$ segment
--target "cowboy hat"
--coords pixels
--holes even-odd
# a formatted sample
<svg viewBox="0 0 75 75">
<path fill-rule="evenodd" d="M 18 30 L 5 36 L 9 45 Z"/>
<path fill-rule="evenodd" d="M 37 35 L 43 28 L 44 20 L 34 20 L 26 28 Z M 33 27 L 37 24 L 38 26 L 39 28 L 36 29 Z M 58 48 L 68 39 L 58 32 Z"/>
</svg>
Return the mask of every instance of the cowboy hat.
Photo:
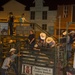
<svg viewBox="0 0 75 75">
<path fill-rule="evenodd" d="M 34 46 L 35 48 L 38 47 L 38 44 L 35 44 Z"/>
<path fill-rule="evenodd" d="M 73 34 L 71 33 L 75 34 L 75 31 L 71 31 L 70 34 Z"/>
<path fill-rule="evenodd" d="M 67 35 L 67 31 L 66 31 L 62 33 L 64 34 L 62 35 Z"/>
<path fill-rule="evenodd" d="M 11 48 L 9 52 L 10 52 L 17 50 L 15 48 Z"/>
<path fill-rule="evenodd" d="M 40 32 L 40 38 L 44 40 L 46 38 L 46 34 L 42 32 L 41 34 Z"/>
<path fill-rule="evenodd" d="M 49 43 L 53 41 L 53 38 L 49 37 L 47 37 L 46 42 L 47 43 Z"/>
</svg>

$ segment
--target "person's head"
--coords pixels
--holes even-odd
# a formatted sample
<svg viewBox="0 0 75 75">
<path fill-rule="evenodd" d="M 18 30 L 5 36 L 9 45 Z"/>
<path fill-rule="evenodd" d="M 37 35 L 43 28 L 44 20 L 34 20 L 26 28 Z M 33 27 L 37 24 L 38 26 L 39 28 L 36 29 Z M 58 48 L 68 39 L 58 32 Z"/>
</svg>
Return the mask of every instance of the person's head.
<svg viewBox="0 0 75 75">
<path fill-rule="evenodd" d="M 15 48 L 11 48 L 9 52 L 10 52 L 11 56 L 12 55 L 15 53 L 16 49 Z"/>
<path fill-rule="evenodd" d="M 67 34 L 67 31 L 65 31 L 61 34 L 64 36 L 68 35 Z"/>
<path fill-rule="evenodd" d="M 24 13 L 22 13 L 22 17 L 24 17 Z"/>
<path fill-rule="evenodd" d="M 69 34 L 72 36 L 74 36 L 75 35 L 75 31 L 71 31 Z"/>
<path fill-rule="evenodd" d="M 30 34 L 33 34 L 33 30 L 30 30 Z"/>
<path fill-rule="evenodd" d="M 13 13 L 11 12 L 9 12 L 9 15 L 13 15 Z"/>
</svg>

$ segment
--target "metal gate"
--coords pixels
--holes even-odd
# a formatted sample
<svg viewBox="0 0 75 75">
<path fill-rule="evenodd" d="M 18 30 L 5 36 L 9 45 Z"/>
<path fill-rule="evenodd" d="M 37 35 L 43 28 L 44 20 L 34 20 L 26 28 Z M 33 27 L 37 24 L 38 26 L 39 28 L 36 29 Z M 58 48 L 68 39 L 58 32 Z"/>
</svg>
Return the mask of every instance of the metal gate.
<svg viewBox="0 0 75 75">
<path fill-rule="evenodd" d="M 56 47 L 50 48 L 43 48 L 39 51 L 33 50 L 28 49 L 27 46 L 29 44 L 26 43 L 27 37 L 15 36 L 9 36 L 5 35 L 7 36 L 1 36 L 0 39 L 1 40 L 0 45 L 1 59 L 1 63 L 4 59 L 7 52 L 8 53 L 11 47 L 12 48 L 13 47 L 17 49 L 17 52 L 20 52 L 23 56 L 17 58 L 16 60 L 17 68 L 18 66 L 19 75 L 56 75 L 56 70 L 57 56 L 57 48 Z M 28 71 L 26 70 L 29 69 Z"/>
</svg>

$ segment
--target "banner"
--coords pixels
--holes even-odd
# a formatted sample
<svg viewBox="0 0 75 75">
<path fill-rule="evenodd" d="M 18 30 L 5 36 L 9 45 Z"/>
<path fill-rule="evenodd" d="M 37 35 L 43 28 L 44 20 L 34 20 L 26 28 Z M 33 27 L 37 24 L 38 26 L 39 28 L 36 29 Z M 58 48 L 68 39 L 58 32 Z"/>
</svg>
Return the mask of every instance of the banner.
<svg viewBox="0 0 75 75">
<path fill-rule="evenodd" d="M 22 64 L 22 74 L 35 75 L 53 75 L 53 68 L 40 67 L 36 66 L 29 65 L 25 64 Z"/>
<path fill-rule="evenodd" d="M 48 68 L 42 67 L 33 66 L 32 70 L 32 74 L 35 75 L 53 75 L 53 69 L 52 68 Z"/>
</svg>

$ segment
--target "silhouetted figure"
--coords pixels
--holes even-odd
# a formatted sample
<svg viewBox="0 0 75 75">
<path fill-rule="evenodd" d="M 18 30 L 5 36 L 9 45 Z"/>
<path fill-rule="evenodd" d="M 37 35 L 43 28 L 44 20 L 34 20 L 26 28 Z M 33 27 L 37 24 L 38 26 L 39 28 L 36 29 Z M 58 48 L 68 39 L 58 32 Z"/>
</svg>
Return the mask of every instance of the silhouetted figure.
<svg viewBox="0 0 75 75">
<path fill-rule="evenodd" d="M 13 35 L 13 29 L 14 17 L 12 12 L 10 12 L 9 15 L 8 19 L 8 23 L 10 30 L 10 35 Z"/>
<path fill-rule="evenodd" d="M 35 35 L 31 29 L 30 32 L 30 33 L 28 37 L 30 49 L 33 49 L 35 44 Z"/>
</svg>

